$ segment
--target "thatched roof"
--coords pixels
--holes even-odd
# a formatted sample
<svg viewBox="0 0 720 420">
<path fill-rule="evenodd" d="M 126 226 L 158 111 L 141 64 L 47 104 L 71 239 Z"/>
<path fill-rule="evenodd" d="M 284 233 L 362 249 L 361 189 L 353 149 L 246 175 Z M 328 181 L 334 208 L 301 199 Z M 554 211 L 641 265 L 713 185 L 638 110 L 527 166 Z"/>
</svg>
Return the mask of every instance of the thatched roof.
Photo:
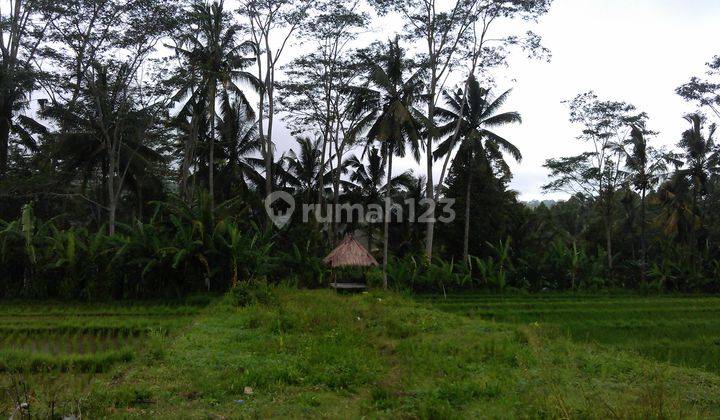
<svg viewBox="0 0 720 420">
<path fill-rule="evenodd" d="M 347 236 L 323 261 L 323 262 L 333 268 L 345 267 L 352 266 L 361 267 L 378 266 L 379 264 L 371 254 L 358 242 L 351 236 Z"/>
</svg>

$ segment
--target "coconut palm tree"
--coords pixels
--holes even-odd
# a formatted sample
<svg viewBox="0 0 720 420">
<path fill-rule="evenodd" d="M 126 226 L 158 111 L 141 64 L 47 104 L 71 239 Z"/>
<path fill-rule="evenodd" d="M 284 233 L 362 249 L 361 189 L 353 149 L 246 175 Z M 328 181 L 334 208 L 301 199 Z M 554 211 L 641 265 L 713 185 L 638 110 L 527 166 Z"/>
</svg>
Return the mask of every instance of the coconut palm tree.
<svg viewBox="0 0 720 420">
<path fill-rule="evenodd" d="M 662 184 L 658 189 L 657 202 L 660 206 L 661 210 L 658 220 L 662 223 L 663 231 L 667 237 L 674 237 L 680 242 L 687 243 L 692 236 L 692 232 L 698 228 L 700 224 L 700 220 L 692 209 L 692 187 L 687 178 L 678 172 L 673 175 L 671 179 Z"/>
<path fill-rule="evenodd" d="M 519 149 L 509 141 L 490 130 L 496 127 L 523 122 L 518 112 L 498 112 L 507 100 L 511 90 L 505 92 L 496 98 L 492 98 L 490 90 L 482 88 L 477 80 L 472 75 L 468 83 L 467 95 L 460 89 L 454 92 L 444 92 L 443 96 L 447 106 L 437 109 L 437 114 L 445 123 L 439 127 L 440 134 L 448 137 L 437 146 L 435 153 L 435 160 L 444 157 L 458 149 L 456 159 L 461 159 L 460 163 L 468 166 L 465 203 L 465 222 L 463 254 L 465 262 L 468 258 L 470 207 L 470 193 L 472 185 L 472 167 L 509 180 L 511 173 L 502 153 L 506 153 L 519 162 L 522 158 Z"/>
<path fill-rule="evenodd" d="M 367 163 L 354 155 L 345 160 L 343 166 L 349 174 L 348 180 L 343 182 L 343 186 L 346 191 L 343 197 L 344 201 L 356 204 L 362 204 L 364 209 L 368 209 L 370 205 L 382 205 L 383 198 L 394 193 L 409 183 L 410 173 L 406 172 L 391 179 L 389 183 L 386 178 L 386 168 L 381 154 L 378 148 L 373 147 L 369 149 Z M 365 228 L 368 238 L 368 245 L 372 251 L 372 247 L 374 234 L 373 223 L 369 223 Z"/>
<path fill-rule="evenodd" d="M 695 114 L 684 118 L 691 124 L 691 128 L 685 131 L 678 145 L 685 155 L 685 168 L 681 169 L 680 173 L 688 178 L 692 186 L 693 202 L 693 211 L 697 213 L 698 209 L 698 200 L 708 194 L 708 190 L 709 180 L 712 175 L 720 173 L 720 149 L 715 144 L 714 135 L 717 128 L 715 124 L 711 124 L 707 133 L 703 134 L 703 127 L 704 119 L 701 115 Z"/>
<path fill-rule="evenodd" d="M 645 283 L 646 271 L 647 244 L 646 237 L 646 197 L 648 189 L 655 185 L 659 180 L 661 175 L 667 172 L 667 163 L 670 157 L 660 152 L 649 146 L 646 137 L 647 132 L 634 124 L 631 128 L 631 135 L 629 141 L 629 145 L 632 149 L 627 153 L 626 164 L 631 175 L 630 180 L 635 188 L 640 191 L 641 195 L 641 225 L 640 229 L 641 253 L 641 281 Z"/>
<path fill-rule="evenodd" d="M 350 171 L 349 179 L 352 184 L 349 193 L 357 200 L 363 200 L 362 204 L 366 206 L 373 203 L 378 204 L 382 202 L 385 180 L 385 169 L 379 149 L 373 147 L 369 150 L 367 163 L 363 162 L 359 157 L 353 155 L 346 160 L 346 164 Z"/>
<path fill-rule="evenodd" d="M 246 194 L 248 190 L 247 179 L 254 174 L 254 168 L 249 159 L 254 153 L 259 151 L 261 147 L 254 110 L 246 108 L 240 101 L 232 100 L 226 90 L 222 95 L 220 111 L 220 116 L 217 121 L 217 125 L 219 133 L 219 159 L 221 166 L 217 171 L 220 176 L 220 190 L 224 192 L 224 201 L 238 194 Z"/>
<path fill-rule="evenodd" d="M 249 85 L 258 90 L 262 84 L 252 73 L 242 70 L 254 62 L 254 58 L 245 57 L 244 54 L 255 50 L 255 45 L 251 42 L 238 42 L 237 38 L 240 31 L 239 25 L 232 23 L 232 14 L 225 11 L 222 1 L 211 4 L 199 1 L 192 4 L 188 18 L 190 25 L 189 32 L 180 38 L 174 50 L 186 66 L 180 73 L 185 73 L 176 79 L 184 81 L 174 99 L 179 101 L 188 98 L 180 112 L 183 117 L 190 116 L 194 119 L 193 126 L 197 131 L 197 109 L 201 101 L 205 103 L 210 129 L 207 157 L 208 167 L 208 185 L 212 204 L 214 191 L 215 135 L 215 110 L 219 88 L 233 95 L 238 102 L 247 110 L 252 109 L 239 84 Z"/>
<path fill-rule="evenodd" d="M 716 124 L 711 124 L 707 133 L 703 133 L 704 116 L 696 114 L 685 117 L 692 127 L 684 132 L 678 145 L 685 156 L 685 166 L 678 171 L 678 175 L 686 179 L 691 191 L 691 213 L 700 221 L 698 229 L 691 229 L 690 234 L 691 250 L 694 257 L 697 244 L 696 231 L 702 227 L 703 217 L 699 204 L 700 199 L 709 194 L 709 181 L 712 175 L 720 174 L 720 149 L 715 145 L 714 136 L 716 129 Z"/>
<path fill-rule="evenodd" d="M 330 177 L 326 174 L 322 177 L 324 186 L 319 185 L 321 179 L 320 172 L 323 168 L 323 160 L 321 144 L 322 138 L 299 137 L 297 140 L 299 148 L 299 154 L 291 149 L 285 157 L 289 172 L 292 176 L 289 181 L 303 197 L 303 200 L 308 203 L 313 194 L 331 183 Z"/>
<path fill-rule="evenodd" d="M 354 112 L 362 117 L 352 131 L 353 134 L 365 130 L 368 143 L 377 141 L 382 143 L 383 160 L 387 163 L 387 178 L 392 180 L 392 160 L 395 155 L 403 157 L 406 153 L 406 146 L 409 146 L 414 157 L 418 162 L 420 158 L 419 136 L 420 138 L 421 114 L 413 107 L 420 98 L 422 86 L 421 71 L 409 75 L 411 64 L 404 58 L 406 55 L 397 38 L 389 42 L 387 48 L 379 54 L 365 57 L 365 66 L 367 70 L 366 83 L 358 92 L 354 105 Z M 390 209 L 390 189 L 386 189 L 385 202 L 383 268 L 384 284 L 387 288 L 387 270 Z"/>
</svg>

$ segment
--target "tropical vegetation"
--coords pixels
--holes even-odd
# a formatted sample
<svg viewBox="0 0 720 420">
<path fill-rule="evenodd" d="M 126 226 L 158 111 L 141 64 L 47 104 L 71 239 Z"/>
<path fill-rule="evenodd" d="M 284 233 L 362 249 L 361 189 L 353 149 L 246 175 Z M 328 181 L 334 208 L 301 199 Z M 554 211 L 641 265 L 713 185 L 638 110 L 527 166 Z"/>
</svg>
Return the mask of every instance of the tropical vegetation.
<svg viewBox="0 0 720 420">
<path fill-rule="evenodd" d="M 201 291 L 222 292 L 243 281 L 261 278 L 273 283 L 293 277 L 300 286 L 321 287 L 331 278 L 320 259 L 347 234 L 357 236 L 382 264 L 381 286 L 412 291 L 636 289 L 646 291 L 717 292 L 720 288 L 718 212 L 720 157 L 715 131 L 718 104 L 717 59 L 708 64 L 707 78 L 693 77 L 676 92 L 699 107 L 683 133 L 655 133 L 649 126 L 648 115 L 630 104 L 588 92 L 567 101 L 570 122 L 578 127 L 578 140 L 588 148 L 579 155 L 549 159 L 546 190 L 567 193 L 566 201 L 534 206 L 521 202 L 509 186 L 513 176 L 508 158 L 520 164 L 522 155 L 514 139 L 502 135 L 502 125 L 522 123 L 522 116 L 507 105 L 512 91 L 498 91 L 489 80 L 514 47 L 529 49 L 541 59 L 548 53 L 535 33 L 491 39 L 497 21 L 531 22 L 548 12 L 550 1 L 456 1 L 441 11 L 410 0 L 387 2 L 346 2 L 244 1 L 235 10 L 222 2 L 189 1 L 170 7 L 154 0 L 69 1 L 61 5 L 19 0 L 4 17 L 0 93 L 0 293 L 5 297 L 95 300 L 180 297 Z M 387 42 L 364 43 L 359 35 L 370 16 L 393 13 L 408 17 L 413 25 Z M 297 207 L 290 224 L 278 229 L 269 217 L 264 197 L 277 190 L 293 195 Z M 296 137 L 296 145 L 282 153 L 276 150 L 278 116 Z M 427 165 L 426 171 L 396 172 L 392 163 L 406 154 Z M 319 49 L 281 64 L 289 43 L 315 44 Z M 344 204 L 381 207 L 371 220 L 337 210 Z M 678 136 L 677 147 L 670 151 L 653 145 L 659 136 Z M 441 223 L 442 200 L 454 200 L 454 219 Z M 400 213 L 424 216 L 422 224 L 400 219 Z M 303 205 L 314 205 L 314 217 L 303 220 Z M 428 52 L 415 51 L 416 44 L 428 44 Z"/>
</svg>

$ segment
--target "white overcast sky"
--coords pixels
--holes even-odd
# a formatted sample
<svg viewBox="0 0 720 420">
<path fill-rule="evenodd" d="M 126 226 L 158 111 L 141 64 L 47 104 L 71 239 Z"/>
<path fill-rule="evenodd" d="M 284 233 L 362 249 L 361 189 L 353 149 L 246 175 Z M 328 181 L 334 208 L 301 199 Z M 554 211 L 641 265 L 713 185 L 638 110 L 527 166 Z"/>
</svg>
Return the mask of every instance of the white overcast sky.
<svg viewBox="0 0 720 420">
<path fill-rule="evenodd" d="M 543 198 L 541 187 L 548 175 L 542 165 L 546 158 L 578 152 L 577 129 L 568 123 L 566 106 L 560 102 L 586 90 L 595 90 L 600 97 L 627 101 L 650 115 L 650 127 L 660 133 L 655 140 L 660 144 L 674 145 L 687 125 L 682 115 L 695 110 L 673 92 L 692 75 L 700 75 L 705 71 L 704 64 L 720 52 L 720 0 L 555 0 L 549 13 L 536 28 L 554 55 L 550 64 L 517 59 L 508 70 L 517 81 L 509 106 L 523 113 L 523 126 L 506 132 L 514 140 L 524 154 L 523 164 L 514 166 L 515 179 L 511 187 L 521 192 L 521 198 L 527 200 Z"/>
<path fill-rule="evenodd" d="M 513 165 L 514 179 L 510 187 L 520 192 L 522 200 L 562 198 L 562 194 L 544 195 L 541 188 L 547 181 L 547 172 L 542 166 L 546 159 L 578 152 L 583 149 L 576 140 L 577 128 L 569 124 L 567 108 L 562 102 L 584 91 L 593 90 L 602 98 L 627 101 L 650 115 L 650 127 L 660 133 L 655 140 L 659 144 L 674 145 L 687 124 L 681 117 L 694 109 L 675 94 L 673 90 L 694 75 L 700 75 L 705 71 L 704 64 L 720 51 L 720 0 L 554 0 L 550 12 L 531 28 L 543 37 L 545 46 L 552 50 L 552 59 L 549 63 L 529 60 L 519 53 L 511 58 L 510 66 L 499 73 L 497 90 L 514 89 L 505 109 L 521 111 L 524 122 L 521 126 L 499 131 L 520 148 L 524 156 L 522 163 Z M 279 151 L 285 150 L 294 144 L 287 130 L 279 128 L 276 139 Z M 384 20 L 375 38 L 380 39 L 392 37 L 392 24 Z M 411 169 L 424 173 L 422 166 L 406 158 L 397 164 L 399 170 Z"/>
</svg>

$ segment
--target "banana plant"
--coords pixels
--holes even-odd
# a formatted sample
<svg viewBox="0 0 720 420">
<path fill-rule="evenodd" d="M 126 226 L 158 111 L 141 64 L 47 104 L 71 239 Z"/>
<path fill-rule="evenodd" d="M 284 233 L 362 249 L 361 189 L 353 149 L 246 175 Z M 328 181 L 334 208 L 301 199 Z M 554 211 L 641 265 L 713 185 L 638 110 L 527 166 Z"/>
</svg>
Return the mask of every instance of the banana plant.
<svg viewBox="0 0 720 420">
<path fill-rule="evenodd" d="M 36 233 L 35 218 L 33 212 L 32 204 L 29 203 L 23 206 L 20 226 L 24 243 L 25 254 L 27 262 L 23 275 L 23 289 L 26 293 L 29 292 L 34 275 L 37 262 L 37 250 L 34 243 Z"/>
<path fill-rule="evenodd" d="M 571 280 L 571 289 L 575 291 L 577 279 L 580 268 L 580 263 L 582 259 L 582 251 L 578 249 L 577 242 L 573 241 L 572 245 L 571 262 L 570 270 Z"/>
<path fill-rule="evenodd" d="M 489 247 L 496 255 L 495 265 L 496 267 L 492 274 L 494 282 L 501 292 L 507 286 L 508 271 L 513 269 L 510 258 L 511 254 L 511 238 L 509 237 L 504 241 L 500 241 L 499 245 L 494 245 L 488 242 L 487 244 Z"/>
<path fill-rule="evenodd" d="M 21 228 L 25 246 L 26 254 L 31 265 L 37 264 L 37 256 L 36 249 L 33 243 L 33 239 L 35 232 L 35 220 L 31 203 L 23 206 L 21 220 Z"/>
<path fill-rule="evenodd" d="M 230 259 L 231 284 L 234 288 L 241 278 L 248 280 L 262 275 L 261 270 L 269 264 L 269 255 L 273 244 L 260 235 L 258 227 L 253 224 L 253 233 L 249 234 L 244 232 L 235 224 L 228 220 L 223 220 L 218 223 L 213 233 L 213 239 L 216 244 L 215 249 L 219 261 Z"/>
<path fill-rule="evenodd" d="M 204 273 L 205 285 L 209 292 L 212 286 L 211 282 L 212 272 L 206 253 L 210 251 L 206 246 L 206 238 L 205 225 L 199 220 L 195 220 L 189 225 L 185 224 L 178 218 L 172 215 L 170 221 L 175 232 L 171 246 L 162 247 L 160 251 L 161 260 L 170 259 L 172 269 L 177 270 L 181 270 L 184 274 L 194 268 L 193 263 L 198 263 L 201 269 Z"/>
<path fill-rule="evenodd" d="M 327 269 L 320 258 L 316 257 L 313 252 L 311 240 L 307 240 L 301 248 L 297 244 L 293 244 L 291 252 L 283 258 L 282 263 L 286 266 L 305 284 L 311 287 L 318 287 L 326 285 L 325 282 L 328 277 Z"/>
<path fill-rule="evenodd" d="M 659 264 L 654 262 L 649 271 L 649 276 L 651 280 L 651 285 L 658 290 L 663 290 L 669 282 L 676 283 L 677 279 L 675 272 L 677 271 L 677 267 L 673 262 L 666 258 Z"/>
<path fill-rule="evenodd" d="M 54 283 L 55 278 L 59 278 L 60 294 L 66 297 L 72 296 L 75 287 L 79 286 L 82 281 L 81 275 L 78 269 L 78 243 L 82 244 L 82 239 L 78 240 L 78 235 L 74 229 L 62 230 L 58 229 L 55 225 L 50 224 L 45 258 L 46 264 L 42 269 L 48 270 L 52 273 L 57 273 L 57 275 L 52 275 Z"/>
<path fill-rule="evenodd" d="M 411 256 L 408 256 L 402 259 L 393 258 L 388 265 L 388 277 L 396 288 L 406 286 L 413 290 L 415 286 L 415 281 L 418 275 L 419 269 L 419 265 L 415 257 Z"/>
</svg>

